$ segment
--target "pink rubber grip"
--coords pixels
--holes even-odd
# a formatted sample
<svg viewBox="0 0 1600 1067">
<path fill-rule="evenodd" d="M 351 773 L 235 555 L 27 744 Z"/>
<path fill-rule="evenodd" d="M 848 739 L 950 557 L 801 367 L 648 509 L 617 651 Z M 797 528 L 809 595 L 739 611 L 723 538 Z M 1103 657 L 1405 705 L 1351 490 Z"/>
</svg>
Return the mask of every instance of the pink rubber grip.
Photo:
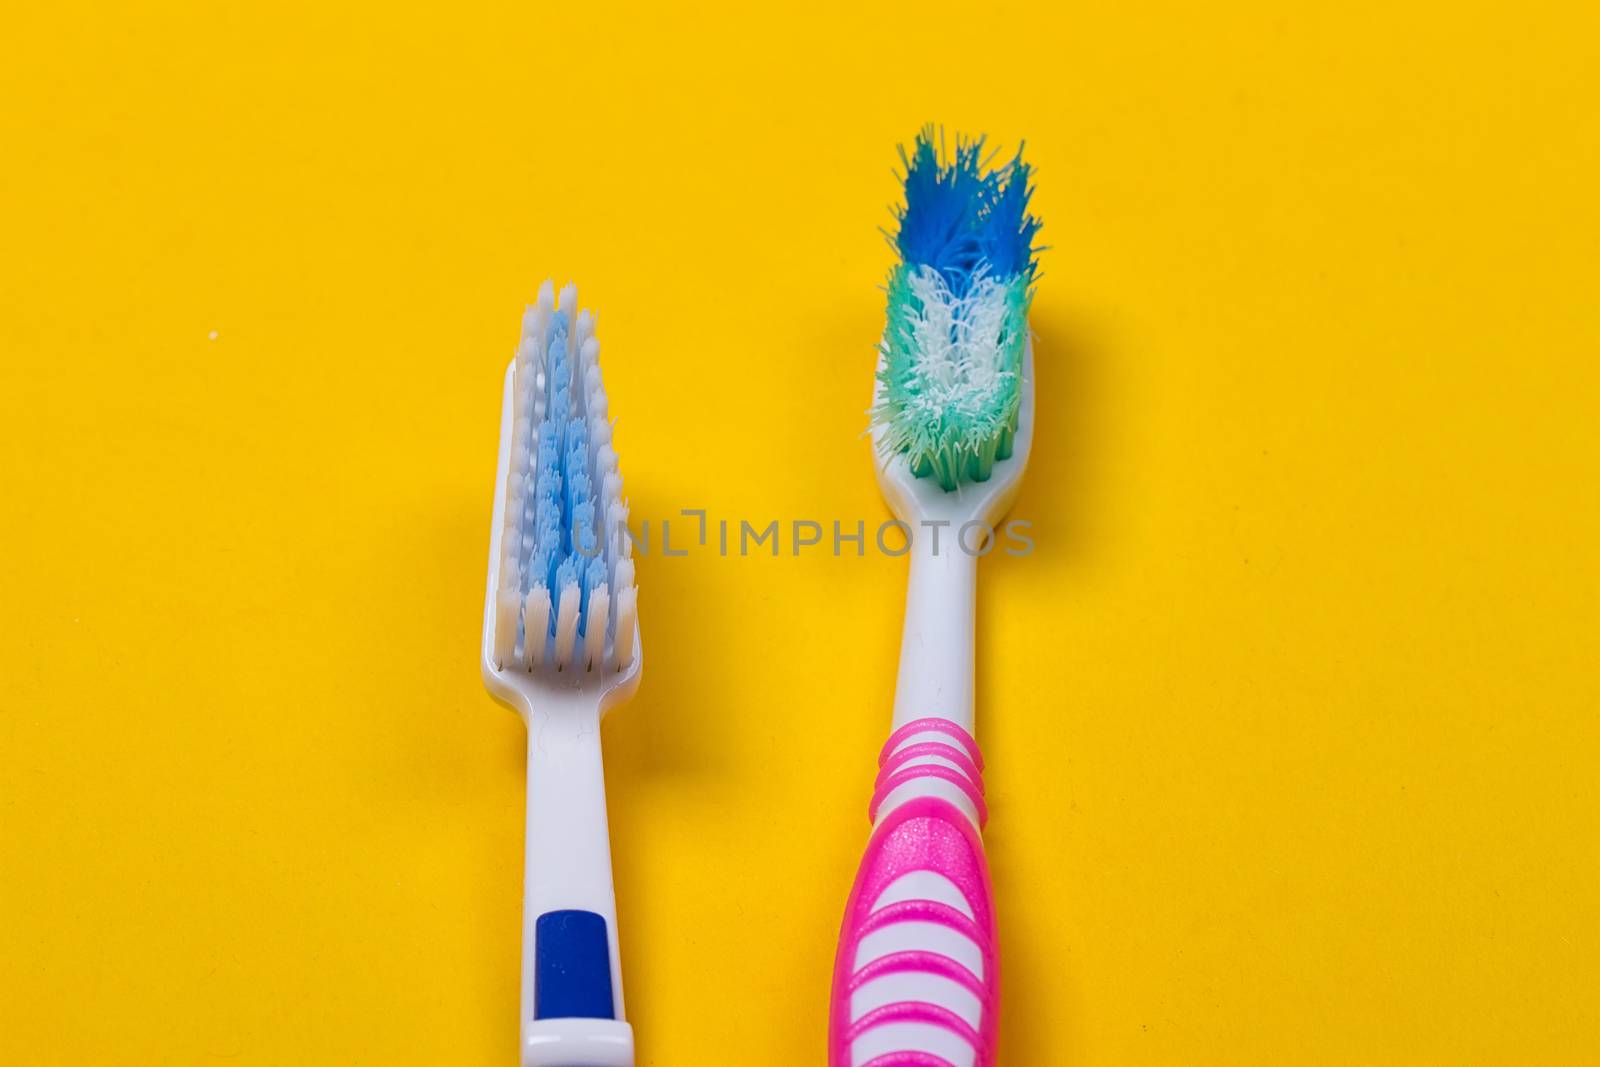
<svg viewBox="0 0 1600 1067">
<path fill-rule="evenodd" d="M 847 905 L 835 965 L 830 1023 L 830 1067 L 991 1067 L 998 1001 L 995 930 L 989 873 L 978 830 L 960 806 L 930 788 L 899 803 L 875 825 Z M 950 782 L 972 803 L 981 823 L 985 817 L 981 753 L 968 733 L 944 719 L 922 719 L 897 730 L 884 747 L 871 810 L 874 820 L 890 794 L 911 783 Z M 929 1042 L 897 1037 L 913 1028 L 880 1029 L 908 1022 L 923 1034 L 943 1031 L 934 1044 L 945 1050 L 972 1050 L 957 1061 L 923 1046 Z M 916 871 L 938 876 L 916 883 L 939 885 L 938 900 L 899 887 L 885 900 L 886 891 Z M 879 979 L 909 976 L 892 989 L 930 991 L 924 996 L 868 996 Z M 932 924 L 948 933 L 917 948 L 914 928 L 895 932 L 904 923 Z"/>
</svg>

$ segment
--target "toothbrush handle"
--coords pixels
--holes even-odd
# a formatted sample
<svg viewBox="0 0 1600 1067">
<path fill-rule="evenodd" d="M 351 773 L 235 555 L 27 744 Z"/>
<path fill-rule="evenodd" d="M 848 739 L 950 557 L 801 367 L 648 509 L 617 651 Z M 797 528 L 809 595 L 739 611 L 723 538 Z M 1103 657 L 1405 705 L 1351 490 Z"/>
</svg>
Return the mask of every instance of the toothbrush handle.
<svg viewBox="0 0 1600 1067">
<path fill-rule="evenodd" d="M 989 874 L 979 830 L 985 818 L 980 751 L 970 735 L 957 724 L 941 718 L 914 720 L 895 731 L 884 748 L 870 814 L 875 824 L 845 911 L 835 966 L 830 1024 L 830 1067 L 991 1067 L 999 1002 L 995 926 Z"/>
<path fill-rule="evenodd" d="M 621 976 L 597 709 L 561 706 L 529 717 L 529 727 L 521 1027 L 523 1067 L 634 1067 L 633 1034 L 623 1015 Z"/>
</svg>

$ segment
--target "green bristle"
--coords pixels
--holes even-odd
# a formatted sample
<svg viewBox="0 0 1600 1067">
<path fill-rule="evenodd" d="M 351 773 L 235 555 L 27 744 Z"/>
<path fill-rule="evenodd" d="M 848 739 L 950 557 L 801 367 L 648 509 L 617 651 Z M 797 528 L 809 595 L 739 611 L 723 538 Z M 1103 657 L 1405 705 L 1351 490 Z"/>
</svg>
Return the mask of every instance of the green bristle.
<svg viewBox="0 0 1600 1067">
<path fill-rule="evenodd" d="M 935 477 L 944 490 L 953 492 L 961 481 L 982 481 L 991 476 L 993 464 L 1012 455 L 1020 400 L 1022 357 L 1027 337 L 1027 312 L 1031 294 L 1027 279 L 1019 275 L 1002 282 L 983 276 L 962 296 L 955 295 L 936 271 L 901 265 L 889 279 L 889 325 L 882 343 L 879 398 L 872 415 L 882 429 L 881 442 L 891 452 L 904 453 L 915 476 Z"/>
<path fill-rule="evenodd" d="M 1011 458 L 1015 441 L 1016 421 L 1014 418 L 1010 424 L 1002 428 L 997 442 L 996 459 L 1001 461 Z"/>
</svg>

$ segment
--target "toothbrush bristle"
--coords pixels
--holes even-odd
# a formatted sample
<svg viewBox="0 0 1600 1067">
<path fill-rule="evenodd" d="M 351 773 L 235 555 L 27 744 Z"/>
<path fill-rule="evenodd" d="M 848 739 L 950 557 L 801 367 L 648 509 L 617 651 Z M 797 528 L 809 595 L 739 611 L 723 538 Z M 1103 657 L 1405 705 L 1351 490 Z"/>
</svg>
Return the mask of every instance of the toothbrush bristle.
<svg viewBox="0 0 1600 1067">
<path fill-rule="evenodd" d="M 982 155 L 984 140 L 958 140 L 953 161 L 934 147 L 932 128 L 921 132 L 909 157 L 903 150 L 905 199 L 894 244 L 901 258 L 888 279 L 888 322 L 880 349 L 879 391 L 871 416 L 885 450 L 904 454 L 914 475 L 935 478 L 944 490 L 954 491 L 961 482 L 987 480 L 995 462 L 1010 457 L 1020 407 L 1021 369 L 1036 260 L 1033 239 L 1040 223 L 1028 211 L 1030 169 L 1019 153 L 1003 166 L 989 169 Z"/>
<path fill-rule="evenodd" d="M 548 281 L 525 313 L 515 361 L 510 467 L 506 486 L 494 638 L 494 654 L 500 669 L 583 671 L 621 670 L 631 665 L 634 649 L 634 608 L 637 596 L 618 467 L 599 364 L 592 312 L 578 311 L 575 286 L 564 287 L 558 302 Z"/>
</svg>

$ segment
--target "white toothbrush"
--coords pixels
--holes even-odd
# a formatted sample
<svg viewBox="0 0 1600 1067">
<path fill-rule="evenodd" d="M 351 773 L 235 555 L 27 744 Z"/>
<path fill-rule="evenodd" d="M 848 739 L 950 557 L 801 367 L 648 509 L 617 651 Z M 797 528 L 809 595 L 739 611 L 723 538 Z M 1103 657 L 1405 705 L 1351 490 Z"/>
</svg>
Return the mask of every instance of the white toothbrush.
<svg viewBox="0 0 1600 1067">
<path fill-rule="evenodd" d="M 526 1067 L 634 1067 L 634 1040 L 624 1010 L 600 739 L 600 717 L 636 691 L 643 661 L 636 621 L 636 590 L 626 518 L 591 313 L 577 311 L 576 289 L 568 284 L 557 303 L 548 281 L 524 316 L 521 341 L 506 373 L 483 631 L 482 671 L 489 691 L 523 715 L 528 726 L 527 799 L 521 994 L 521 1063 Z"/>
</svg>

